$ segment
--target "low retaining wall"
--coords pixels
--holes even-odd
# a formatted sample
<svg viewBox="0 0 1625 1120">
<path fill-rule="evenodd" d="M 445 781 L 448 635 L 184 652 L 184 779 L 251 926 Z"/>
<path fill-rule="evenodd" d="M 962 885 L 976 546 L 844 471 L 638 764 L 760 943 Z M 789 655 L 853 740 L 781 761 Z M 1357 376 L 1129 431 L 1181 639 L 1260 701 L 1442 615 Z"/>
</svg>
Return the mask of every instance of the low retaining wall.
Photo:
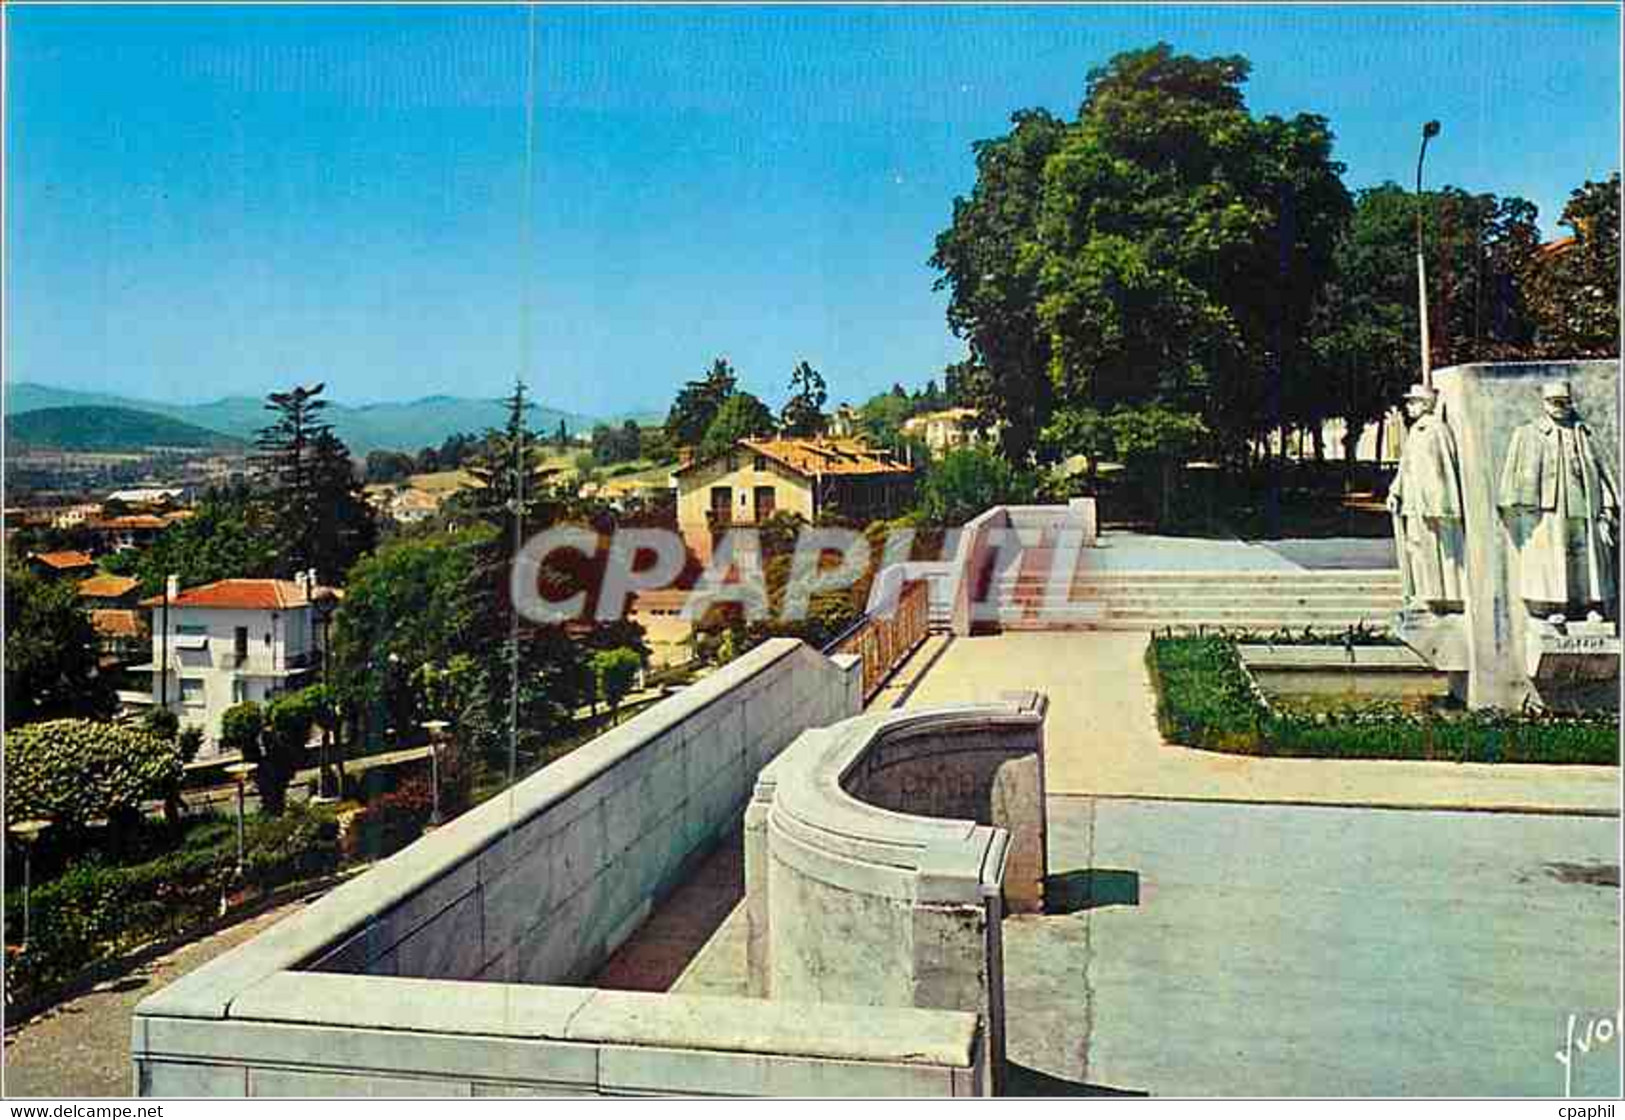
<svg viewBox="0 0 1625 1120">
<path fill-rule="evenodd" d="M 980 626 L 1000 623 L 999 584 L 1003 575 L 1020 572 L 1024 552 L 1032 550 L 1042 557 L 1047 550 L 1046 573 L 1059 584 L 1054 590 L 1064 598 L 1075 575 L 1078 551 L 1098 544 L 1095 499 L 1075 499 L 1065 506 L 995 506 L 965 524 L 959 532 L 952 564 L 953 575 L 950 627 L 955 635 L 968 636 Z"/>
<path fill-rule="evenodd" d="M 746 819 L 747 955 L 752 994 L 768 999 L 976 1011 L 987 1025 L 983 1043 L 994 1092 L 1001 1081 L 1004 1055 L 1003 967 L 1000 925 L 1005 909 L 1041 909 L 1045 854 L 1042 728 L 1046 703 L 1039 694 L 1020 694 L 1001 704 L 884 712 L 804 734 L 761 775 Z"/>
<path fill-rule="evenodd" d="M 828 659 L 798 641 L 783 638 L 764 644 L 710 677 L 605 734 L 335 890 L 309 907 L 141 1002 L 132 1023 L 136 1091 L 144 1095 L 380 1095 L 518 1092 L 927 1095 L 983 1091 L 976 1016 L 885 1017 L 857 1028 L 853 1009 L 807 1009 L 757 1003 L 544 987 L 590 975 L 740 815 L 758 773 L 801 731 L 842 720 L 861 709 L 861 665 L 855 657 Z"/>
</svg>

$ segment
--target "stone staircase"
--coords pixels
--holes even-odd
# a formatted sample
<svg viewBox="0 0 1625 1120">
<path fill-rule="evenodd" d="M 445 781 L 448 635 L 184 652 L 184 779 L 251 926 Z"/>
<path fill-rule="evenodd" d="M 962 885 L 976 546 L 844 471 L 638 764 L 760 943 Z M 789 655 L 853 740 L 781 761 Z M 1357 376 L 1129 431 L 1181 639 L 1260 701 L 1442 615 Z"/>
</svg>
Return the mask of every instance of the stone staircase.
<svg viewBox="0 0 1625 1120">
<path fill-rule="evenodd" d="M 1201 571 L 1100 572 L 1088 570 L 1086 557 L 1063 594 L 1053 594 L 1049 587 L 1048 557 L 1040 550 L 1030 550 L 1013 569 L 994 575 L 992 592 L 998 627 L 1005 630 L 1113 629 L 1118 630 L 1226 628 L 1268 632 L 1282 628 L 1334 632 L 1361 624 L 1368 629 L 1386 629 L 1401 603 L 1400 577 L 1397 570 Z"/>
</svg>

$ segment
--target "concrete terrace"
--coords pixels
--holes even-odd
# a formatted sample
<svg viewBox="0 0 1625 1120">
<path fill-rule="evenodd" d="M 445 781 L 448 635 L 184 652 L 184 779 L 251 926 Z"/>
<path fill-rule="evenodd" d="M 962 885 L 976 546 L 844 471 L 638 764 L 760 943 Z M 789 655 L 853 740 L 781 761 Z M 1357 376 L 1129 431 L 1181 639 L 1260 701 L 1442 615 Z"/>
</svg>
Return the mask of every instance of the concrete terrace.
<svg viewBox="0 0 1625 1120">
<path fill-rule="evenodd" d="M 1589 1022 L 1617 1015 L 1619 778 L 1617 769 L 1261 759 L 1207 753 L 1164 744 L 1157 731 L 1144 632 L 1074 631 L 931 637 L 870 707 L 989 701 L 1013 687 L 1047 692 L 1048 914 L 1005 918 L 1004 929 L 1011 1093 L 1042 1095 L 1554 1095 L 1565 1090 L 1562 1050 L 1571 1013 L 1582 1036 Z M 742 869 L 737 845 L 727 845 L 702 866 L 592 980 L 595 985 L 736 996 L 746 993 Z M 1619 1093 L 1618 1054 L 1575 1051 L 1571 1087 L 1576 1096 Z M 1238 544 L 1238 570 L 1281 560 L 1277 551 Z"/>
</svg>

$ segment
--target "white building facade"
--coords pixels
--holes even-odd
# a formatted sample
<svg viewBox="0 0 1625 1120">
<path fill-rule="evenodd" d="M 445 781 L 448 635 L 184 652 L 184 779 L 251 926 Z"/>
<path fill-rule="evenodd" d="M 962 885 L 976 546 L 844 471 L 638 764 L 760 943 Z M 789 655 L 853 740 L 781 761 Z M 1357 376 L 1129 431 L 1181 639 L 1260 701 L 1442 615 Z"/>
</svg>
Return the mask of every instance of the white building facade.
<svg viewBox="0 0 1625 1120">
<path fill-rule="evenodd" d="M 321 665 L 320 626 L 308 578 L 292 581 L 265 579 L 230 579 L 182 591 L 165 604 L 163 595 L 142 602 L 152 610 L 152 663 L 136 668 L 152 672 L 151 704 L 165 705 L 178 716 L 181 726 L 200 726 L 206 738 L 201 757 L 219 754 L 222 716 L 229 707 L 248 701 L 261 703 L 319 680 Z"/>
</svg>

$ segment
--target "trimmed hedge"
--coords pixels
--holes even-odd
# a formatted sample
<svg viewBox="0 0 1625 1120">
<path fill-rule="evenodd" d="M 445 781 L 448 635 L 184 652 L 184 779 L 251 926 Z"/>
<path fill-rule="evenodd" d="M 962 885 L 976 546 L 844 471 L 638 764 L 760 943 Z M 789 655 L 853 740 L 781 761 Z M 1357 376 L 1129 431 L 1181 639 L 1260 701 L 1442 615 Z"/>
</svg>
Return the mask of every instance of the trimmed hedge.
<svg viewBox="0 0 1625 1120">
<path fill-rule="evenodd" d="M 220 916 L 222 898 L 234 883 L 236 862 L 235 827 L 209 828 L 201 843 L 144 863 L 115 867 L 91 858 L 78 862 L 54 880 L 36 887 L 31 893 L 29 941 L 26 946 L 8 950 L 4 1001 L 9 1006 L 39 998 L 98 961 L 122 954 L 155 939 L 182 935 Z M 291 882 L 331 873 L 339 866 L 338 828 L 330 812 L 305 806 L 290 806 L 282 817 L 251 821 L 246 832 L 243 889 L 261 894 Z M 23 891 L 8 892 L 5 900 L 7 933 L 20 939 L 23 923 Z"/>
<path fill-rule="evenodd" d="M 178 744 L 137 728 L 74 718 L 31 723 L 8 731 L 5 743 L 5 813 L 8 823 L 39 816 L 51 817 L 59 827 L 76 828 L 93 819 L 139 813 L 143 801 L 162 798 L 178 789 L 184 768 Z"/>
<path fill-rule="evenodd" d="M 1540 713 L 1415 711 L 1393 701 L 1378 701 L 1317 713 L 1270 710 L 1257 695 L 1232 640 L 1214 637 L 1154 637 L 1147 655 L 1158 692 L 1158 719 L 1162 734 L 1170 742 L 1220 752 L 1281 757 L 1619 765 L 1618 717 L 1611 712 L 1580 716 Z"/>
</svg>

